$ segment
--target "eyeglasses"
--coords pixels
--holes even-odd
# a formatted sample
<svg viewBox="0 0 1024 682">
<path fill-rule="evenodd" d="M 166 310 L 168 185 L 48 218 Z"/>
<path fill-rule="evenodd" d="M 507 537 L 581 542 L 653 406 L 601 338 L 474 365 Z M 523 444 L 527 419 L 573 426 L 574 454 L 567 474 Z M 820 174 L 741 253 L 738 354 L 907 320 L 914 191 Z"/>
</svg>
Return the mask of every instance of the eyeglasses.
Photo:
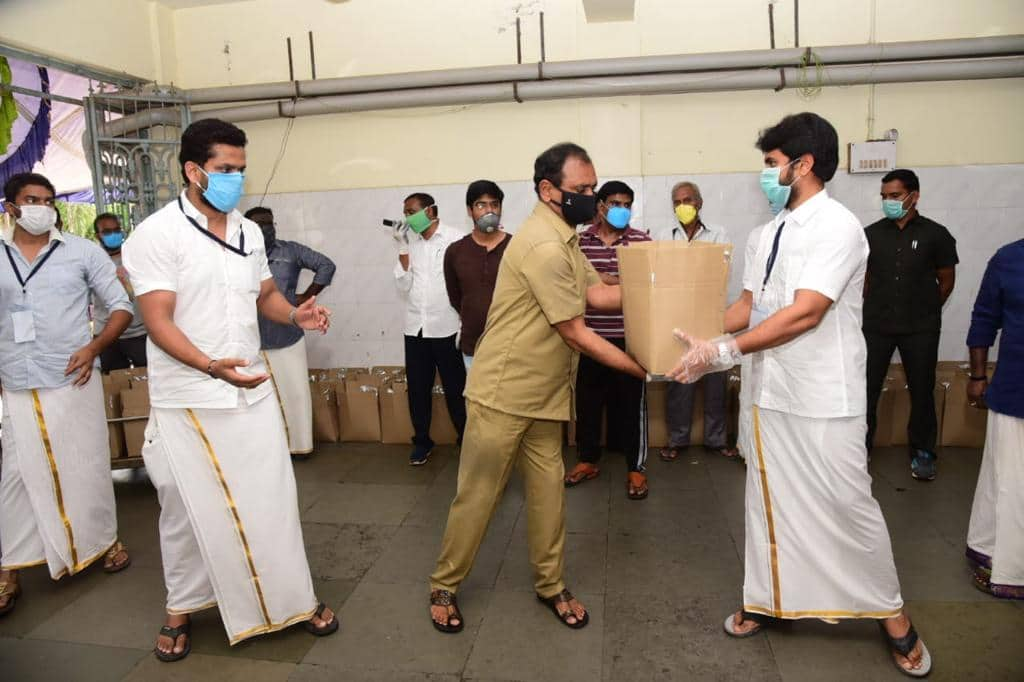
<svg viewBox="0 0 1024 682">
<path fill-rule="evenodd" d="M 473 209 L 479 211 L 489 209 L 493 211 L 498 211 L 501 207 L 501 202 L 497 201 L 478 201 L 472 204 Z"/>
</svg>

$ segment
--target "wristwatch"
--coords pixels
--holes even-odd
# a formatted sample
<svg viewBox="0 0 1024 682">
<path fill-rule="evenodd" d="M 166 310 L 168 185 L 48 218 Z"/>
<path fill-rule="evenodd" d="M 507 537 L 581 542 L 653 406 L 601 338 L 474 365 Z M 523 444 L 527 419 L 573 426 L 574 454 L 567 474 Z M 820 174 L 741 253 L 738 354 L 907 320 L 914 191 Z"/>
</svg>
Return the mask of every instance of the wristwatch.
<svg viewBox="0 0 1024 682">
<path fill-rule="evenodd" d="M 299 326 L 296 320 L 297 308 L 293 307 L 289 313 L 289 320 L 291 324 L 295 326 Z"/>
</svg>

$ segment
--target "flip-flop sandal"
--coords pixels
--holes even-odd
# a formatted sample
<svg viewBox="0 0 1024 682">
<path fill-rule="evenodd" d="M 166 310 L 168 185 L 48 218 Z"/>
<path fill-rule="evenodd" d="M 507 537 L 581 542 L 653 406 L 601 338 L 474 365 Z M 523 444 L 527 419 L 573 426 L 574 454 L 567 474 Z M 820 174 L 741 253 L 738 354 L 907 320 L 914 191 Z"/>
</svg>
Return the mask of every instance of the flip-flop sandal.
<svg viewBox="0 0 1024 682">
<path fill-rule="evenodd" d="M 660 450 L 659 455 L 662 460 L 666 462 L 675 462 L 680 456 L 682 448 L 665 448 Z"/>
<path fill-rule="evenodd" d="M 564 487 L 569 488 L 574 487 L 599 476 L 600 471 L 597 467 L 589 466 L 587 468 L 578 470 L 574 468 L 564 479 Z M 572 477 L 579 475 L 578 479 Z"/>
<path fill-rule="evenodd" d="M 121 564 L 113 563 L 118 554 L 124 552 L 127 556 L 127 548 L 122 542 L 118 540 L 107 551 L 104 556 L 104 562 L 103 569 L 105 573 L 111 574 L 119 572 L 127 568 L 131 565 L 131 560 L 130 556 Z M 105 562 L 111 561 L 109 565 Z"/>
<path fill-rule="evenodd" d="M 548 606 L 559 620 L 566 626 L 572 629 L 580 629 L 586 626 L 589 622 L 589 612 L 585 611 L 582 618 L 577 617 L 574 612 L 569 606 L 569 602 L 574 599 L 573 595 L 565 588 L 561 592 L 551 597 L 545 598 L 538 594 L 536 595 L 538 600 Z M 560 612 L 558 608 L 558 604 L 565 604 L 567 608 L 564 612 Z M 567 619 L 571 617 L 576 619 L 576 623 L 569 623 Z"/>
<path fill-rule="evenodd" d="M 435 629 L 446 634 L 454 634 L 462 631 L 464 627 L 464 619 L 458 607 L 455 594 L 447 590 L 440 589 L 431 591 L 430 602 L 430 606 L 440 606 L 449 607 L 448 622 L 442 624 L 431 618 L 431 621 Z M 457 620 L 459 623 L 452 625 L 451 620 Z"/>
<path fill-rule="evenodd" d="M 0 616 L 5 615 L 13 610 L 18 599 L 21 593 L 21 588 L 19 583 L 4 582 L 0 582 L 0 596 L 7 596 L 7 602 L 0 610 Z"/>
<path fill-rule="evenodd" d="M 166 636 L 172 640 L 172 647 L 176 643 L 179 636 L 185 635 L 186 639 L 183 651 L 179 653 L 170 652 L 166 653 L 157 648 L 154 649 L 154 653 L 157 659 L 163 662 L 173 662 L 178 661 L 188 656 L 191 650 L 190 621 L 176 627 L 171 627 L 166 625 L 162 626 L 159 632 L 160 636 Z"/>
<path fill-rule="evenodd" d="M 885 630 L 883 622 L 879 619 L 878 624 L 891 649 L 908 660 L 916 644 L 920 641 L 921 649 L 920 667 L 916 669 L 906 669 L 890 655 L 891 660 L 896 668 L 905 675 L 916 678 L 923 678 L 931 672 L 932 660 L 929 651 L 919 636 L 912 624 L 905 636 L 897 638 L 892 636 Z"/>
<path fill-rule="evenodd" d="M 314 624 L 311 619 L 303 622 L 304 628 L 311 634 L 318 637 L 328 636 L 336 632 L 339 628 L 339 621 L 335 612 L 331 621 L 324 625 L 319 627 Z M 322 618 L 324 610 L 328 607 L 322 602 L 320 602 L 315 612 L 314 617 L 318 618 Z"/>
<path fill-rule="evenodd" d="M 756 623 L 757 626 L 748 631 L 742 632 L 736 629 L 735 613 L 730 613 L 724 622 L 724 629 L 727 634 L 735 638 L 744 638 L 751 637 L 759 633 L 773 621 L 773 618 L 760 614 L 743 611 L 742 613 L 744 621 L 750 620 Z"/>
<path fill-rule="evenodd" d="M 646 476 L 642 474 L 637 474 L 636 478 L 640 479 L 635 483 L 634 472 L 631 472 L 628 476 L 626 484 L 627 490 L 627 495 L 628 499 L 636 501 L 645 499 L 648 495 L 649 491 L 646 480 Z"/>
</svg>

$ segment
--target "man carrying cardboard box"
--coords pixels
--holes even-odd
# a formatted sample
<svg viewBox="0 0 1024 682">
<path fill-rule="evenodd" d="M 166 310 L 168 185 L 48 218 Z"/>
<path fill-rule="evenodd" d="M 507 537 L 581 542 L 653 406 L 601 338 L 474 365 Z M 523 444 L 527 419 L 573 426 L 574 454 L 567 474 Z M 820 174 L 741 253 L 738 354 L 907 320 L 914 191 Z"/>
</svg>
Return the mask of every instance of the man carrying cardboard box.
<svg viewBox="0 0 1024 682">
<path fill-rule="evenodd" d="M 55 188 L 45 176 L 22 172 L 11 177 L 4 186 L 5 225 L 0 237 L 6 257 L 0 256 L 0 377 L 3 388 L 2 460 L 0 466 L 0 616 L 13 610 L 21 590 L 17 578 L 19 569 L 46 564 L 53 579 L 76 574 L 102 557 L 107 572 L 119 571 L 130 564 L 127 552 L 118 540 L 114 492 L 109 467 L 110 454 L 101 379 L 96 369 L 98 355 L 121 335 L 132 319 L 131 305 L 110 258 L 93 242 L 56 229 Z M 90 336 L 88 317 L 90 293 L 101 299 L 110 312 L 108 321 L 95 337 Z"/>
<path fill-rule="evenodd" d="M 577 447 L 580 461 L 565 477 L 565 487 L 572 487 L 599 476 L 597 464 L 601 456 L 602 420 L 607 420 L 607 445 L 624 453 L 627 463 L 626 491 L 628 499 L 641 500 L 648 496 L 648 488 L 645 467 L 648 445 L 644 381 L 609 367 L 584 355 L 580 359 L 576 385 Z M 595 222 L 579 236 L 580 249 L 606 285 L 619 284 L 619 273 L 616 249 L 634 242 L 650 242 L 648 234 L 629 225 L 635 193 L 626 183 L 619 181 L 605 182 L 598 192 L 598 211 Z M 626 347 L 624 319 L 621 311 L 600 311 L 588 305 L 585 321 L 588 327 L 623 351 Z"/>
<path fill-rule="evenodd" d="M 461 453 L 457 493 L 453 500 L 436 569 L 430 578 L 431 621 L 440 632 L 453 633 L 463 630 L 464 622 L 454 594 L 469 571 L 513 467 L 518 463 L 525 479 L 529 552 L 535 575 L 535 594 L 569 628 L 583 628 L 589 621 L 589 614 L 566 588 L 561 576 L 564 562 L 565 518 L 562 449 L 563 423 L 570 419 L 578 358 L 580 351 L 611 367 L 639 378 L 647 376 L 643 368 L 618 348 L 586 327 L 584 319 L 586 304 L 605 310 L 621 309 L 620 287 L 605 285 L 580 250 L 575 226 L 591 222 L 596 209 L 596 171 L 584 148 L 564 142 L 545 151 L 534 162 L 534 185 L 539 201 L 506 250 L 485 330 L 478 344 L 465 394 L 468 419 Z"/>
<path fill-rule="evenodd" d="M 989 409 L 985 447 L 974 498 L 967 539 L 967 555 L 972 565 L 976 586 L 998 597 L 1024 600 L 1024 390 L 1024 239 L 1000 248 L 988 263 L 975 304 L 967 344 L 970 349 L 971 377 L 966 389 L 970 406 Z M 999 360 L 990 385 L 987 376 L 988 352 L 1001 328 Z"/>
<path fill-rule="evenodd" d="M 673 187 L 670 195 L 677 224 L 671 231 L 670 238 L 675 241 L 702 242 L 721 244 L 731 243 L 724 228 L 704 223 L 700 215 L 704 203 L 699 188 L 694 182 L 682 181 Z M 701 380 L 704 392 L 703 401 L 703 442 L 706 449 L 715 451 L 726 457 L 735 457 L 738 450 L 728 445 L 726 423 L 726 394 L 727 372 L 717 372 L 708 375 Z M 670 444 L 659 453 L 662 460 L 670 462 L 678 459 L 680 452 L 689 446 L 697 384 L 688 385 L 675 382 L 667 388 L 666 417 Z"/>
<path fill-rule="evenodd" d="M 731 368 L 752 353 L 753 423 L 756 457 L 747 468 L 745 571 L 742 608 L 727 618 L 723 627 L 731 637 L 749 637 L 778 619 L 876 618 L 886 635 L 896 667 L 905 674 L 921 678 L 931 670 L 931 656 L 905 614 L 887 529 L 877 501 L 872 497 L 865 445 L 865 342 L 860 330 L 863 285 L 869 246 L 856 216 L 829 196 L 824 186 L 838 166 L 838 137 L 832 125 L 815 113 L 791 114 L 760 134 L 757 145 L 764 155 L 761 186 L 776 217 L 764 228 L 752 267 L 760 280 L 726 311 L 724 336 L 708 341 L 677 331 L 686 348 L 679 364 L 669 375 L 689 384 L 708 373 Z"/>
</svg>

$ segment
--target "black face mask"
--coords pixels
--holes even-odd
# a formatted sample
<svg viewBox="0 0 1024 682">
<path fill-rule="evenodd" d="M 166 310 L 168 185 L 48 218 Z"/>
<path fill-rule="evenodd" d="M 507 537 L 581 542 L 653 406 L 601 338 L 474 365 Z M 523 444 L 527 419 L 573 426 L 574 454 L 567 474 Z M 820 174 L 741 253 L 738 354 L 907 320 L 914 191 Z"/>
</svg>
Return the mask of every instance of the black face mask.
<svg viewBox="0 0 1024 682">
<path fill-rule="evenodd" d="M 572 226 L 591 223 L 597 212 L 597 200 L 596 196 L 577 193 L 558 188 L 562 193 L 562 202 L 553 202 L 561 207 L 564 220 Z"/>
<path fill-rule="evenodd" d="M 260 228 L 264 236 L 265 248 L 268 252 L 274 245 L 276 241 L 276 229 L 274 225 L 265 225 L 261 224 Z"/>
</svg>

